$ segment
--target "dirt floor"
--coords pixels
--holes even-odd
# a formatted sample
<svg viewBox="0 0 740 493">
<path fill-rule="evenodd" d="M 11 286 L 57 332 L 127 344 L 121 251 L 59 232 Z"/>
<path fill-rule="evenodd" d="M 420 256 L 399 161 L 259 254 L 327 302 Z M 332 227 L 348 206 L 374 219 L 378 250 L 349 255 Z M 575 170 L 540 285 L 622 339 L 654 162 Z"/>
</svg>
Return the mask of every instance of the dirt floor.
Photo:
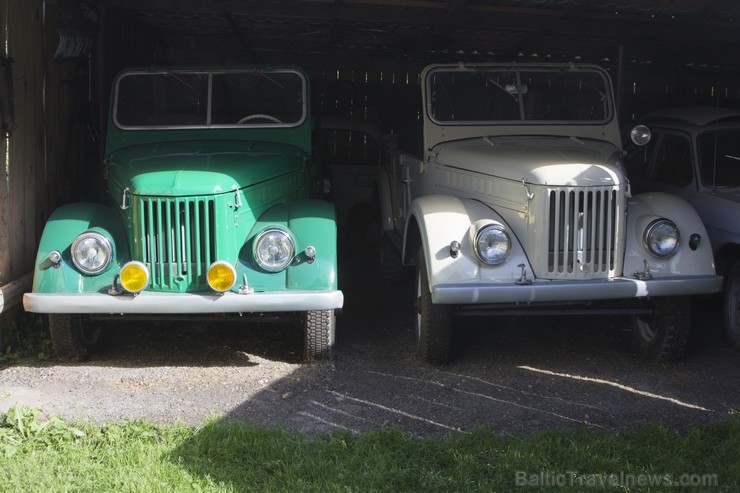
<svg viewBox="0 0 740 493">
<path fill-rule="evenodd" d="M 346 269 L 342 279 L 346 305 L 338 318 L 336 359 L 330 363 L 305 365 L 300 362 L 300 335 L 297 328 L 284 324 L 246 327 L 234 325 L 174 323 L 150 323 L 115 327 L 105 351 L 82 363 L 25 360 L 0 368 L 0 410 L 22 403 L 71 420 L 98 422 L 144 418 L 157 423 L 201 424 L 208 418 L 243 420 L 261 425 L 319 433 L 340 429 L 356 432 L 383 427 L 401 428 L 416 436 L 455 434 L 484 424 L 501 433 L 528 433 L 557 427 L 622 430 L 655 420 L 680 430 L 740 413 L 740 354 L 723 341 L 718 303 L 704 299 L 695 304 L 694 326 L 686 359 L 678 363 L 656 364 L 643 361 L 633 353 L 625 321 L 618 318 L 512 318 L 466 319 L 457 324 L 454 360 L 447 367 L 435 368 L 418 363 L 413 356 L 411 284 L 409 279 L 389 288 L 380 285 L 371 269 Z"/>
</svg>

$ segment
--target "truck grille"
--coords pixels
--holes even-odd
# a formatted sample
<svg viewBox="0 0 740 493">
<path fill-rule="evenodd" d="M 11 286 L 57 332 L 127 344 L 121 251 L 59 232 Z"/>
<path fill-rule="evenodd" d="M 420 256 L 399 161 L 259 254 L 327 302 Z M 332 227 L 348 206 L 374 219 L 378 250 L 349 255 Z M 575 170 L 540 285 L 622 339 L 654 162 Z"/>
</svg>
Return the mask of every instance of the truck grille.
<svg viewBox="0 0 740 493">
<path fill-rule="evenodd" d="M 180 292 L 201 290 L 207 288 L 206 271 L 215 258 L 215 248 L 213 234 L 215 226 L 214 200 L 207 197 L 190 197 L 186 198 L 145 198 L 136 201 L 134 223 L 136 232 L 134 257 L 145 263 L 150 268 L 151 276 L 149 289 L 159 291 L 175 291 Z"/>
<path fill-rule="evenodd" d="M 623 197 L 615 187 L 591 187 L 587 188 L 561 188 L 549 190 L 547 207 L 549 219 L 548 223 L 547 240 L 548 247 L 546 273 L 544 277 L 558 279 L 610 277 L 621 268 L 617 264 L 622 257 L 621 232 L 620 223 L 624 214 Z"/>
</svg>

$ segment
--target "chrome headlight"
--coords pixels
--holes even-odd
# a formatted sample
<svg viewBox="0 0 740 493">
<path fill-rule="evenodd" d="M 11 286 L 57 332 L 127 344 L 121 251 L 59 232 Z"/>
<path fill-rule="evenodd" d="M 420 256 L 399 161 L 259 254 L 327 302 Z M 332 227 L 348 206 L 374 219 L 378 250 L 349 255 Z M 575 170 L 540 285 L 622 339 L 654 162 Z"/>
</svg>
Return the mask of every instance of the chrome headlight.
<svg viewBox="0 0 740 493">
<path fill-rule="evenodd" d="M 74 241 L 71 247 L 71 255 L 74 265 L 82 272 L 86 274 L 98 274 L 107 268 L 111 261 L 112 255 L 112 249 L 110 241 L 100 233 L 88 231 L 79 235 Z"/>
<path fill-rule="evenodd" d="M 294 257 L 295 253 L 295 242 L 289 233 L 279 228 L 270 228 L 260 233 L 255 239 L 253 247 L 253 256 L 258 265 L 263 269 L 269 272 L 276 272 L 284 269 L 290 264 Z"/>
<path fill-rule="evenodd" d="M 660 258 L 666 258 L 671 256 L 677 251 L 680 240 L 680 233 L 675 223 L 667 219 L 661 218 L 653 221 L 649 223 L 645 231 L 644 238 L 645 245 L 652 254 Z"/>
<path fill-rule="evenodd" d="M 495 224 L 491 224 L 481 228 L 476 234 L 475 241 L 475 252 L 479 259 L 483 262 L 490 265 L 498 265 L 505 261 L 510 253 L 511 243 L 509 235 L 501 225 Z"/>
</svg>

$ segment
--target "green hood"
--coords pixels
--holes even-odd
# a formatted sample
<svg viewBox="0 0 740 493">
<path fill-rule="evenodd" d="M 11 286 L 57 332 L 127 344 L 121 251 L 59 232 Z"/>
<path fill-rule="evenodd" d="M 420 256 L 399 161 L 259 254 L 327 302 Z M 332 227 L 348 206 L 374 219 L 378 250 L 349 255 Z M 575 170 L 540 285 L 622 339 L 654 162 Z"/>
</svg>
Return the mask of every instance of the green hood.
<svg viewBox="0 0 740 493">
<path fill-rule="evenodd" d="M 239 189 L 299 170 L 307 161 L 306 153 L 294 146 L 263 142 L 226 140 L 171 142 L 139 145 L 123 148 L 110 155 L 106 161 L 107 179 L 122 189 L 128 188 L 131 195 L 150 196 L 188 196 L 217 194 L 232 191 L 235 187 Z"/>
</svg>

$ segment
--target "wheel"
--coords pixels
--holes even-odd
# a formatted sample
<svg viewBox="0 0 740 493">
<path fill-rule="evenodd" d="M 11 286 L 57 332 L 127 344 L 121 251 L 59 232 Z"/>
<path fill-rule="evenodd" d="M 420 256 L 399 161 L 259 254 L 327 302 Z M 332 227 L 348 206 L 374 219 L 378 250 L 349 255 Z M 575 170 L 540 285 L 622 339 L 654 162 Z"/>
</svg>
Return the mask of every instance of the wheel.
<svg viewBox="0 0 740 493">
<path fill-rule="evenodd" d="M 403 266 L 399 252 L 393 246 L 388 238 L 387 239 L 381 232 L 379 258 L 379 270 L 383 284 L 394 284 L 401 280 L 403 272 Z"/>
<path fill-rule="evenodd" d="M 665 361 L 676 360 L 683 357 L 689 334 L 691 315 L 691 302 L 689 297 L 666 297 L 655 299 L 655 314 L 643 316 L 635 316 L 631 317 L 633 342 L 641 355 L 652 361 Z"/>
<path fill-rule="evenodd" d="M 320 311 L 311 311 L 305 312 L 304 321 L 304 361 L 332 360 L 333 355 L 333 348 L 335 339 L 336 321 L 334 310 L 322 310 Z"/>
<path fill-rule="evenodd" d="M 281 120 L 273 116 L 265 114 L 253 114 L 244 117 L 239 120 L 236 124 L 241 124 L 256 119 L 264 119 L 276 123 L 283 123 Z"/>
<path fill-rule="evenodd" d="M 65 314 L 48 314 L 48 321 L 53 348 L 58 357 L 79 360 L 84 360 L 91 354 L 98 350 L 102 342 L 103 330 L 98 324 L 91 324 L 87 316 L 75 314 L 71 315 Z"/>
<path fill-rule="evenodd" d="M 432 300 L 423 248 L 420 248 L 417 258 L 416 279 L 416 309 L 417 313 L 415 326 L 416 342 L 416 353 L 418 358 L 427 363 L 435 365 L 447 364 L 450 356 L 452 339 L 452 323 L 453 305 L 447 305 L 433 304 Z"/>
<path fill-rule="evenodd" d="M 736 262 L 729 270 L 725 277 L 723 315 L 724 329 L 727 340 L 736 348 L 740 350 L 740 262 Z"/>
</svg>

